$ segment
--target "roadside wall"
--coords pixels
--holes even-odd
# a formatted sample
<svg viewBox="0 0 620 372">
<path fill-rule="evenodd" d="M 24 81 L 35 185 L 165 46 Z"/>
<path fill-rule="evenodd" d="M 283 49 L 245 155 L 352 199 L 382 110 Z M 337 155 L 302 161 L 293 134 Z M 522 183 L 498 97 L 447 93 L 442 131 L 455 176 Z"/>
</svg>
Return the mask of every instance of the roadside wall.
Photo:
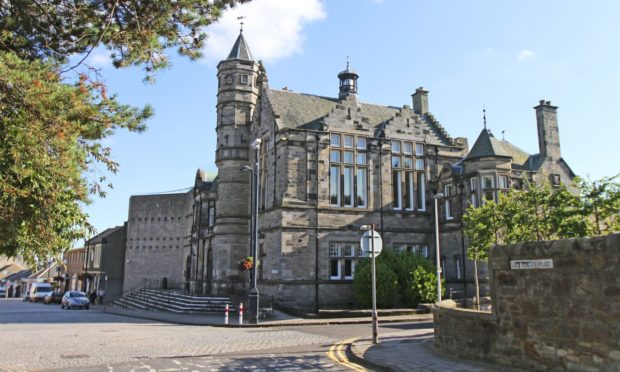
<svg viewBox="0 0 620 372">
<path fill-rule="evenodd" d="M 612 236 L 518 244 L 491 249 L 489 263 L 493 313 L 472 312 L 467 310 L 439 308 L 435 311 L 436 331 L 435 345 L 441 349 L 465 358 L 477 359 L 534 370 L 620 370 L 620 261 L 620 233 Z M 544 259 L 548 267 L 551 259 L 553 268 L 511 269 L 511 262 L 520 260 L 539 263 Z"/>
</svg>

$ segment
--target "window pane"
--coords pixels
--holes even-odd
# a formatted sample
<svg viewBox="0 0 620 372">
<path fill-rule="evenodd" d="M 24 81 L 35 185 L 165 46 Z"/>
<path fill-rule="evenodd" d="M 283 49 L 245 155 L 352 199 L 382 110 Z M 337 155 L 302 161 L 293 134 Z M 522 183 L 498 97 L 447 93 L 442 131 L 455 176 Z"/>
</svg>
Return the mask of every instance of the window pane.
<svg viewBox="0 0 620 372">
<path fill-rule="evenodd" d="M 400 141 L 391 141 L 391 146 L 393 154 L 394 153 L 399 153 L 401 152 Z"/>
<path fill-rule="evenodd" d="M 343 256 L 348 257 L 353 257 L 355 253 L 355 245 L 353 244 L 345 244 L 344 249 Z"/>
<path fill-rule="evenodd" d="M 350 167 L 346 167 L 344 171 L 344 177 L 343 181 L 344 185 L 344 206 L 353 206 L 353 196 L 354 174 L 354 168 Z"/>
<path fill-rule="evenodd" d="M 367 174 L 366 169 L 360 167 L 357 171 L 357 185 L 356 189 L 357 195 L 357 206 L 363 208 L 367 206 Z"/>
<path fill-rule="evenodd" d="M 424 154 L 424 145 L 421 143 L 416 143 L 416 153 L 415 151 L 416 156 L 423 156 Z"/>
<path fill-rule="evenodd" d="M 424 159 L 416 159 L 415 166 L 416 166 L 415 169 L 423 171 L 424 169 Z"/>
<path fill-rule="evenodd" d="M 335 279 L 339 279 L 340 277 L 340 268 L 339 261 L 341 260 L 335 259 L 331 259 L 330 262 L 330 278 Z"/>
<path fill-rule="evenodd" d="M 425 177 L 424 173 L 417 173 L 417 209 L 420 210 L 425 210 L 426 205 L 425 204 Z"/>
<path fill-rule="evenodd" d="M 482 180 L 483 188 L 486 189 L 494 188 L 494 177 L 491 175 L 485 175 L 487 176 L 483 176 Z"/>
<path fill-rule="evenodd" d="M 351 151 L 344 151 L 344 162 L 349 164 L 353 164 L 354 162 L 354 153 Z"/>
<path fill-rule="evenodd" d="M 400 156 L 392 156 L 392 167 L 395 168 L 400 168 L 401 166 L 401 160 Z"/>
<path fill-rule="evenodd" d="M 331 134 L 330 138 L 331 140 L 331 146 L 335 147 L 339 147 L 341 142 L 341 138 L 340 134 Z"/>
<path fill-rule="evenodd" d="M 347 279 L 349 279 L 353 278 L 353 272 L 354 264 L 353 260 L 349 259 L 345 259 L 344 262 L 344 277 Z"/>
<path fill-rule="evenodd" d="M 477 190 L 478 181 L 477 177 L 475 177 L 470 179 L 470 190 L 472 191 Z"/>
<path fill-rule="evenodd" d="M 405 188 L 405 208 L 408 210 L 412 210 L 414 207 L 413 202 L 414 204 L 414 173 L 412 172 L 408 172 L 406 173 Z"/>
<path fill-rule="evenodd" d="M 330 169 L 330 205 L 340 205 L 340 166 L 331 166 Z"/>
<path fill-rule="evenodd" d="M 338 150 L 331 150 L 330 153 L 330 161 L 333 162 L 340 162 L 340 151 Z"/>
<path fill-rule="evenodd" d="M 366 153 L 357 153 L 356 157 L 357 159 L 357 164 L 365 165 L 366 163 Z"/>
<path fill-rule="evenodd" d="M 392 181 L 393 193 L 393 208 L 396 209 L 400 209 L 401 207 L 401 200 L 402 196 L 401 189 L 401 172 L 399 171 L 393 171 Z"/>
<path fill-rule="evenodd" d="M 403 153 L 406 154 L 410 155 L 413 154 L 413 144 L 409 142 L 405 142 L 403 145 Z"/>
<path fill-rule="evenodd" d="M 410 169 L 413 168 L 413 158 L 408 157 L 404 157 L 403 159 L 404 163 L 403 162 L 404 168 Z"/>
<path fill-rule="evenodd" d="M 357 148 L 360 149 L 364 150 L 367 148 L 367 144 L 366 139 L 365 137 L 358 137 L 357 140 Z"/>
<path fill-rule="evenodd" d="M 348 148 L 352 148 L 353 147 L 354 137 L 351 135 L 344 135 L 344 147 Z"/>
<path fill-rule="evenodd" d="M 341 255 L 341 243 L 332 243 L 330 244 L 329 253 L 331 257 L 340 257 Z"/>
</svg>

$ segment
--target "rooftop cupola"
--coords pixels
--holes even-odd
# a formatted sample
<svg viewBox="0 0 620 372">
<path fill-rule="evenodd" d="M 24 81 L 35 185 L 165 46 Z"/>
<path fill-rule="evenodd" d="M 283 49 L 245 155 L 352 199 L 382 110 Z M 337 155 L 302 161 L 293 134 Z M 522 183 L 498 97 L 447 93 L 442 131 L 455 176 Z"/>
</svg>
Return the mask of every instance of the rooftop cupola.
<svg viewBox="0 0 620 372">
<path fill-rule="evenodd" d="M 351 96 L 353 97 L 357 97 L 357 80 L 359 77 L 359 75 L 349 67 L 349 63 L 347 60 L 347 66 L 345 70 L 341 71 L 338 75 L 340 81 L 339 92 L 339 99 L 344 99 Z"/>
</svg>

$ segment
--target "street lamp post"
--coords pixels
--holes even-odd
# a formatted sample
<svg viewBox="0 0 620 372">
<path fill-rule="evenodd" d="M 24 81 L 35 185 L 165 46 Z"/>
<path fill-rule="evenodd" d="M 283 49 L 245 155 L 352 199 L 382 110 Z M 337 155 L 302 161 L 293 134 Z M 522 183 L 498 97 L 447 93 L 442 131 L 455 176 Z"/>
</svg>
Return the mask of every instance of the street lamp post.
<svg viewBox="0 0 620 372">
<path fill-rule="evenodd" d="M 441 287 L 441 272 L 442 274 L 441 263 L 440 249 L 439 238 L 439 222 L 438 203 L 438 199 L 444 198 L 444 194 L 438 193 L 433 196 L 434 201 L 435 221 L 435 236 L 436 256 L 437 278 L 437 301 L 439 304 L 442 300 Z"/>
<path fill-rule="evenodd" d="M 462 270 L 463 292 L 463 298 L 466 299 L 467 297 L 467 292 L 466 269 L 466 255 L 464 237 L 464 230 L 463 217 L 465 212 L 464 203 L 464 192 L 465 186 L 462 182 L 459 186 L 460 204 L 460 227 L 462 259 Z"/>
<path fill-rule="evenodd" d="M 252 282 L 249 294 L 249 304 L 248 311 L 250 324 L 257 324 L 259 320 L 259 293 L 257 287 L 258 243 L 258 225 L 259 193 L 259 176 L 260 172 L 259 155 L 261 139 L 257 138 L 251 144 L 252 149 L 255 150 L 255 162 L 254 167 L 245 166 L 240 169 L 251 173 L 252 180 L 251 185 L 252 204 L 251 208 L 252 212 L 251 225 L 251 246 L 253 263 L 252 266 Z"/>
</svg>

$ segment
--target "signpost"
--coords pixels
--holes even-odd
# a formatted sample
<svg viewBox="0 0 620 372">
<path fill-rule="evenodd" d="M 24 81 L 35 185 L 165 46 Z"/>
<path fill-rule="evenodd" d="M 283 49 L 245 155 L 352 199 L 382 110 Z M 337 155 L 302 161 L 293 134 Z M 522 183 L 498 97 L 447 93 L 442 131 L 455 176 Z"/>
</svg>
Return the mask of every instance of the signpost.
<svg viewBox="0 0 620 372">
<path fill-rule="evenodd" d="M 372 259 L 372 322 L 373 344 L 378 344 L 378 322 L 376 300 L 376 264 L 375 260 L 382 250 L 382 240 L 379 234 L 375 230 L 375 224 L 364 225 L 360 228 L 363 230 L 367 230 L 361 238 L 361 246 L 363 255 L 367 257 L 369 255 Z"/>
</svg>

